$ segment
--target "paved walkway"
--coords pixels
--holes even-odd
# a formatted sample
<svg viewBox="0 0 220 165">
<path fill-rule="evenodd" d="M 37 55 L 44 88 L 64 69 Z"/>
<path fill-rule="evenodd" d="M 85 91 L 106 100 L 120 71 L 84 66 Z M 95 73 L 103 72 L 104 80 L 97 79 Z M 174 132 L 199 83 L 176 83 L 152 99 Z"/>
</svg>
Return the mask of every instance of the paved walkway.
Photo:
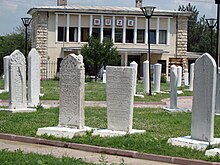
<svg viewBox="0 0 220 165">
<path fill-rule="evenodd" d="M 139 108 L 156 108 L 169 107 L 170 103 L 170 99 L 168 98 L 166 99 L 164 99 L 160 102 L 134 102 L 134 107 Z M 191 109 L 192 107 L 192 96 L 180 96 L 182 97 L 178 97 L 178 108 L 186 108 Z M 106 101 L 85 101 L 85 106 L 90 107 L 106 107 Z M 59 100 L 41 100 L 41 104 L 46 107 L 48 108 L 51 107 L 58 107 L 59 105 Z M 8 106 L 8 101 L 6 100 L 0 100 L 0 106 Z"/>
</svg>

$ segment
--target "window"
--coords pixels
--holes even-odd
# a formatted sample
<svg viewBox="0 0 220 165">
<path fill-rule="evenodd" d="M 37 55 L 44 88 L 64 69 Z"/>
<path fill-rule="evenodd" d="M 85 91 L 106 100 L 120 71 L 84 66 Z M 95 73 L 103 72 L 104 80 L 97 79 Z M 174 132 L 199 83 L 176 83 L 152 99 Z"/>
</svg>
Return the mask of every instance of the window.
<svg viewBox="0 0 220 165">
<path fill-rule="evenodd" d="M 100 39 L 100 28 L 93 28 L 92 31 L 92 36 L 96 38 Z"/>
<path fill-rule="evenodd" d="M 110 39 L 111 41 L 112 35 L 112 29 L 110 28 L 104 28 L 104 39 Z"/>
<path fill-rule="evenodd" d="M 115 43 L 122 43 L 123 41 L 123 29 L 116 28 L 115 31 Z"/>
<path fill-rule="evenodd" d="M 145 30 L 143 29 L 138 29 L 137 32 L 137 43 L 144 43 L 145 41 Z"/>
<path fill-rule="evenodd" d="M 167 74 L 166 73 L 166 60 L 158 60 L 158 63 L 161 64 L 162 64 L 162 69 L 161 73 Z"/>
<path fill-rule="evenodd" d="M 66 41 L 66 27 L 58 27 L 58 41 Z"/>
<path fill-rule="evenodd" d="M 134 34 L 134 30 L 132 29 L 126 29 L 126 43 L 133 43 Z"/>
<path fill-rule="evenodd" d="M 156 44 L 156 30 L 150 30 L 150 43 L 152 44 Z"/>
<path fill-rule="evenodd" d="M 74 27 L 69 27 L 69 41 L 72 42 L 77 42 L 78 32 L 78 28 Z"/>
<path fill-rule="evenodd" d="M 167 30 L 159 30 L 159 44 L 167 44 Z"/>
<path fill-rule="evenodd" d="M 81 28 L 81 42 L 88 42 L 89 34 L 89 28 Z"/>
</svg>

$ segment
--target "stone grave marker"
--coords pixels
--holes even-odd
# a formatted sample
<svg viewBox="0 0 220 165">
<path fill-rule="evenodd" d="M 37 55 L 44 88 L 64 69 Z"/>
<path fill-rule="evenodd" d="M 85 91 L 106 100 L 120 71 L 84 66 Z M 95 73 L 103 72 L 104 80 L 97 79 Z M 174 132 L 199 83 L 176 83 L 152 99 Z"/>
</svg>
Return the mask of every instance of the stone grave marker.
<svg viewBox="0 0 220 165">
<path fill-rule="evenodd" d="M 106 83 L 106 70 L 103 70 L 103 83 Z"/>
<path fill-rule="evenodd" d="M 134 61 L 130 63 L 130 66 L 134 68 L 135 69 L 134 72 L 134 76 L 133 74 L 134 78 L 134 90 L 133 91 L 135 96 L 136 94 L 136 90 L 137 80 L 137 76 L 138 64 Z"/>
<path fill-rule="evenodd" d="M 190 84 L 189 91 L 193 91 L 193 86 L 194 82 L 193 84 L 194 78 L 194 65 L 195 65 L 193 62 L 190 66 Z"/>
<path fill-rule="evenodd" d="M 42 135 L 44 134 L 53 135 L 57 137 L 62 137 L 73 138 L 71 137 L 82 135 L 86 133 L 86 131 L 91 131 L 91 128 L 83 126 L 85 125 L 84 112 L 84 97 L 85 75 L 85 71 L 83 62 L 81 57 L 79 55 L 79 57 L 74 54 L 71 54 L 66 57 L 63 60 L 61 64 L 60 71 L 60 101 L 59 120 L 59 124 L 57 127 L 53 127 L 39 128 L 37 132 L 37 135 Z"/>
<path fill-rule="evenodd" d="M 134 91 L 134 83 L 135 79 L 134 78 L 135 71 L 134 67 L 121 67 L 108 66 L 106 67 L 107 81 L 106 85 L 107 97 L 107 114 L 108 128 L 103 130 L 98 130 L 94 131 L 93 135 L 108 136 L 122 136 L 127 134 L 138 133 L 142 133 L 146 131 L 142 130 L 136 130 L 132 129 L 133 117 L 133 113 Z"/>
<path fill-rule="evenodd" d="M 177 67 L 174 65 L 171 66 L 170 75 L 170 109 L 177 109 L 177 86 L 178 82 Z"/>
<path fill-rule="evenodd" d="M 160 92 L 160 88 L 161 78 L 161 73 L 162 65 L 158 63 L 156 64 L 154 64 L 154 92 Z"/>
<path fill-rule="evenodd" d="M 6 56 L 3 58 L 4 68 L 4 90 L 7 92 L 9 92 L 9 62 L 10 56 Z"/>
<path fill-rule="evenodd" d="M 183 67 L 179 66 L 177 68 L 177 72 L 178 80 L 177 78 L 178 83 L 178 87 L 181 87 L 182 83 L 182 68 Z"/>
<path fill-rule="evenodd" d="M 216 108 L 215 113 L 218 115 L 220 115 L 220 73 L 218 73 L 217 76 L 217 80 L 216 95 Z"/>
<path fill-rule="evenodd" d="M 14 113 L 21 112 L 33 112 L 37 110 L 35 109 L 27 108 L 26 88 L 26 63 L 24 55 L 18 50 L 16 50 L 10 55 L 9 60 L 9 96 L 10 94 L 9 103 L 9 108 L 7 109 L 0 109 L 0 110 L 7 111 Z"/>
<path fill-rule="evenodd" d="M 214 138 L 214 120 L 216 92 L 216 73 L 217 69 L 215 61 L 207 52 L 200 57 L 196 61 L 195 65 L 194 82 L 193 99 L 192 112 L 191 133 L 191 137 L 189 136 L 177 138 L 170 139 L 171 144 L 189 147 L 202 150 L 207 148 L 207 146 L 212 145 L 216 145 L 220 143 L 220 139 Z"/>
<path fill-rule="evenodd" d="M 188 69 L 184 69 L 184 85 L 187 86 L 189 85 L 189 76 Z"/>
<path fill-rule="evenodd" d="M 143 62 L 143 79 L 144 89 L 144 93 L 149 93 L 149 61 L 147 60 Z"/>
<path fill-rule="evenodd" d="M 36 49 L 34 48 L 29 52 L 28 59 L 28 107 L 35 107 L 39 104 L 40 88 L 40 58 L 38 53 Z"/>
</svg>

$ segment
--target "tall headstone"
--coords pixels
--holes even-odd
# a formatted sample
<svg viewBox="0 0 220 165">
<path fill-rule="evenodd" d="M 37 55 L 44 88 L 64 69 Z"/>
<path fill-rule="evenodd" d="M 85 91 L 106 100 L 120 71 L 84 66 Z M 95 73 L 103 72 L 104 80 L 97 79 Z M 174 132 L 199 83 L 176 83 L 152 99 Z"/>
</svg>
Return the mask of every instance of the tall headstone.
<svg viewBox="0 0 220 165">
<path fill-rule="evenodd" d="M 134 78 L 134 91 L 133 91 L 135 96 L 136 92 L 136 90 L 137 78 L 138 64 L 134 61 L 130 63 L 130 66 L 134 68 L 135 69 L 134 72 L 134 76 L 133 74 Z"/>
<path fill-rule="evenodd" d="M 196 60 L 195 65 L 194 80 L 193 101 L 192 110 L 191 133 L 191 137 L 189 136 L 169 139 L 168 143 L 169 142 L 174 145 L 184 146 L 192 148 L 199 150 L 204 150 L 210 145 L 214 146 L 220 144 L 220 138 L 214 138 L 214 122 L 216 94 L 216 87 L 217 67 L 214 59 L 207 52 L 200 57 Z"/>
<path fill-rule="evenodd" d="M 79 58 L 75 55 L 69 55 L 62 61 L 60 71 L 61 72 L 60 77 L 60 102 L 59 121 L 59 125 L 61 126 L 73 128 L 82 129 L 84 128 L 84 92 L 85 72 L 84 65 L 82 62 L 81 58 Z"/>
<path fill-rule="evenodd" d="M 149 93 L 149 61 L 147 60 L 143 62 L 143 79 L 144 89 L 144 93 Z"/>
<path fill-rule="evenodd" d="M 103 83 L 106 83 L 106 70 L 103 70 Z"/>
<path fill-rule="evenodd" d="M 162 65 L 158 63 L 156 64 L 154 64 L 154 92 L 160 92 L 160 88 L 161 78 L 161 73 Z"/>
<path fill-rule="evenodd" d="M 198 59 L 197 60 L 195 64 L 194 83 L 193 97 L 192 114 L 191 136 L 192 139 L 195 139 L 203 141 L 212 142 L 214 138 L 214 120 L 216 92 L 216 70 L 217 70 L 215 61 L 214 60 L 210 55 L 206 53 Z"/>
<path fill-rule="evenodd" d="M 9 86 L 10 96 L 9 109 L 18 109 L 27 108 L 26 89 L 26 63 L 24 55 L 18 50 L 16 50 L 10 55 L 9 66 Z"/>
<path fill-rule="evenodd" d="M 88 131 L 90 131 L 93 129 L 85 126 L 84 111 L 84 97 L 85 75 L 85 71 L 83 62 L 81 56 L 78 56 L 74 54 L 70 54 L 64 58 L 61 64 L 60 71 L 60 102 L 59 119 L 59 123 L 57 127 L 52 127 L 38 128 L 37 135 L 41 135 L 45 134 L 52 135 L 58 137 L 62 137 L 71 138 L 75 136 L 79 136 L 84 134 Z"/>
<path fill-rule="evenodd" d="M 135 71 L 134 67 L 120 67 L 108 66 L 106 67 L 107 79 L 106 89 L 107 93 L 107 115 L 108 129 L 94 131 L 93 135 L 108 136 L 121 136 L 126 134 L 135 133 L 140 133 L 144 132 L 143 130 L 139 131 L 140 130 L 134 130 L 132 129 L 133 117 L 133 113 L 134 91 L 134 79 Z"/>
<path fill-rule="evenodd" d="M 177 69 L 178 81 L 177 79 L 178 83 L 178 87 L 180 87 L 182 84 L 182 67 L 180 66 L 178 66 Z"/>
<path fill-rule="evenodd" d="M 189 85 L 189 76 L 188 69 L 184 69 L 184 85 L 187 86 Z"/>
<path fill-rule="evenodd" d="M 40 86 L 40 58 L 38 53 L 36 49 L 34 48 L 29 52 L 28 59 L 28 106 L 31 107 L 35 107 L 39 104 Z"/>
<path fill-rule="evenodd" d="M 26 88 L 26 63 L 24 55 L 18 50 L 16 50 L 10 55 L 9 60 L 9 92 L 10 96 L 9 101 L 9 108 L 0 109 L 2 111 L 8 111 L 13 113 L 24 112 L 33 112 L 37 110 L 35 109 L 27 108 Z"/>
<path fill-rule="evenodd" d="M 176 109 L 177 107 L 177 86 L 178 82 L 177 67 L 174 65 L 172 65 L 170 69 L 170 109 Z"/>
<path fill-rule="evenodd" d="M 10 56 L 6 56 L 3 58 L 4 68 L 4 89 L 7 93 L 9 90 L 9 62 Z"/>
<path fill-rule="evenodd" d="M 189 90 L 192 91 L 193 91 L 193 86 L 194 82 L 193 84 L 194 78 L 194 65 L 196 64 L 192 63 L 190 66 L 190 85 Z"/>
</svg>

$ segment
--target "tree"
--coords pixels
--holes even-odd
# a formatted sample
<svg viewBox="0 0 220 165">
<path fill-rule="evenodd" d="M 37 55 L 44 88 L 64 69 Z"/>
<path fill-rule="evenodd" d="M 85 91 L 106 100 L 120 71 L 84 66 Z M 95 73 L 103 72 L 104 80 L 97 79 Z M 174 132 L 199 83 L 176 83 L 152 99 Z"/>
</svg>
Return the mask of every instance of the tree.
<svg viewBox="0 0 220 165">
<path fill-rule="evenodd" d="M 205 21 L 205 15 L 198 19 L 199 13 L 199 12 L 196 8 L 196 6 L 192 5 L 189 2 L 189 4 L 185 6 L 183 5 L 179 6 L 178 11 L 187 11 L 192 13 L 192 14 L 189 19 L 188 24 L 188 39 L 187 50 L 190 52 L 207 52 L 211 53 L 211 48 L 210 39 L 211 41 L 210 34 L 210 29 L 207 25 Z M 215 55 L 216 49 L 216 39 L 215 41 L 216 36 L 216 32 L 214 32 L 213 35 L 213 55 Z"/>
<path fill-rule="evenodd" d="M 81 54 L 83 55 L 87 72 L 91 75 L 92 74 L 94 75 L 95 73 L 95 81 L 97 81 L 97 76 L 99 71 L 103 66 L 110 65 L 117 65 L 119 60 L 119 55 L 116 47 L 114 47 L 114 45 L 112 41 L 108 39 L 104 39 L 102 43 L 101 44 L 100 40 L 94 37 L 90 37 L 87 44 L 83 45 L 83 46 L 81 50 Z"/>
</svg>

